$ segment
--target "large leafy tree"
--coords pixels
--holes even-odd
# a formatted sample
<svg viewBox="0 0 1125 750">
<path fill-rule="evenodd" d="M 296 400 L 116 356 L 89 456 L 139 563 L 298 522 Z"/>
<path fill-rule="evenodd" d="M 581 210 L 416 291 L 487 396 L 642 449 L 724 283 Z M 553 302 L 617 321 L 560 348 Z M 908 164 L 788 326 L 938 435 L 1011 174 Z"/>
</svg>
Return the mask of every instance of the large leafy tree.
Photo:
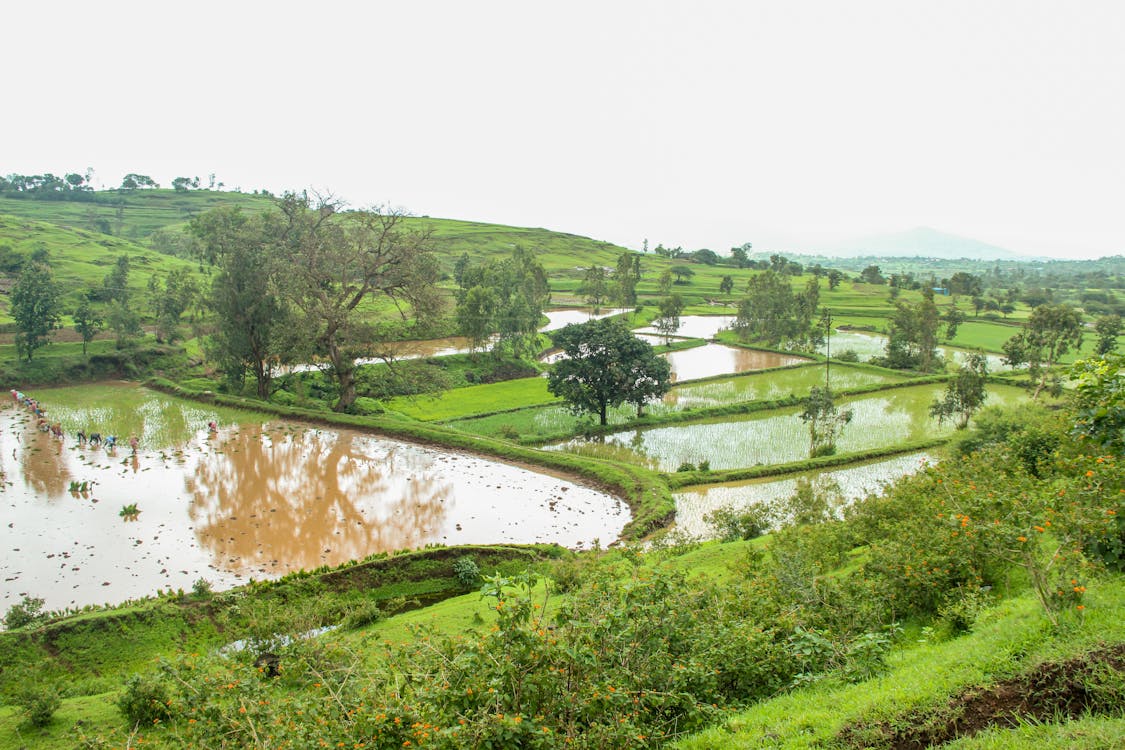
<svg viewBox="0 0 1125 750">
<path fill-rule="evenodd" d="M 1082 317 L 1076 309 L 1065 304 L 1041 305 L 1033 310 L 1024 329 L 1003 343 L 1006 363 L 1011 366 L 1027 365 L 1031 376 L 1036 379 L 1036 388 L 1032 396 L 1036 399 L 1047 383 L 1051 368 L 1068 352 L 1081 346 L 1083 335 Z"/>
<path fill-rule="evenodd" d="M 1099 317 L 1095 322 L 1095 331 L 1098 337 L 1094 352 L 1098 356 L 1104 356 L 1114 351 L 1117 346 L 1117 339 L 1122 330 L 1122 317 L 1113 313 Z"/>
<path fill-rule="evenodd" d="M 347 411 L 356 399 L 356 358 L 374 354 L 376 345 L 389 334 L 389 323 L 364 312 L 360 306 L 378 299 L 393 304 L 403 320 L 424 324 L 437 315 L 443 301 L 435 287 L 440 270 L 432 257 L 429 232 L 407 227 L 403 213 L 385 208 L 346 212 L 330 199 L 312 199 L 306 194 L 289 194 L 279 201 L 282 222 L 281 257 L 285 269 L 278 279 L 296 314 L 295 341 L 308 344 L 311 355 L 327 363 L 330 375 L 336 380 L 339 394 L 334 410 Z"/>
<path fill-rule="evenodd" d="M 60 313 L 58 288 L 54 280 L 46 253 L 37 253 L 24 267 L 11 293 L 11 313 L 16 325 L 15 342 L 18 356 L 31 361 L 34 351 L 48 344 L 52 331 L 58 327 Z"/>
<path fill-rule="evenodd" d="M 621 322 L 604 319 L 569 325 L 552 335 L 555 345 L 562 349 L 565 357 L 555 364 L 548 377 L 548 388 L 550 392 L 566 400 L 573 411 L 597 414 L 601 425 L 607 424 L 608 408 L 627 403 L 636 404 L 639 412 L 644 404 L 663 395 L 671 387 L 670 368 L 667 361 L 655 354 L 650 344 L 636 338 Z"/>
</svg>

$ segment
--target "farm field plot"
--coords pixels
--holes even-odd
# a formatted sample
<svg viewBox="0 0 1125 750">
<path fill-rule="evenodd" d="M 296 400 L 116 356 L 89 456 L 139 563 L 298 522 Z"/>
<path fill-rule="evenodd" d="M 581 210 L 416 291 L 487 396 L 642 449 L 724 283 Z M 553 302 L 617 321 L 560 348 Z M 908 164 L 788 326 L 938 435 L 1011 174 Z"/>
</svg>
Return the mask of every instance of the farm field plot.
<svg viewBox="0 0 1125 750">
<path fill-rule="evenodd" d="M 886 353 L 887 338 L 884 334 L 850 331 L 838 331 L 833 333 L 831 340 L 831 349 L 833 357 L 850 350 L 856 354 L 860 361 L 868 361 L 874 357 L 881 357 Z M 938 350 L 948 363 L 952 363 L 956 366 L 962 364 L 972 351 L 948 346 L 939 346 Z M 1010 371 L 1012 368 L 1005 364 L 1002 355 L 985 352 L 989 372 Z M 822 346 L 818 351 L 822 354 L 826 354 L 826 347 Z"/>
<path fill-rule="evenodd" d="M 824 383 L 824 367 L 815 365 L 677 385 L 660 402 L 646 406 L 646 413 L 656 415 L 692 409 L 713 407 L 759 400 L 774 400 L 792 395 L 805 396 L 813 386 Z M 558 436 L 576 430 L 581 418 L 571 413 L 562 403 L 479 417 L 459 419 L 447 424 L 464 431 L 491 437 L 509 437 L 516 435 L 527 438 Z M 834 364 L 831 368 L 831 387 L 837 391 L 869 385 L 906 380 L 905 376 L 875 372 Z M 610 424 L 625 424 L 635 416 L 635 407 L 624 406 L 611 409 L 608 416 Z"/>
<path fill-rule="evenodd" d="M 388 408 L 414 418 L 426 421 L 435 421 L 453 419 L 467 415 L 486 413 L 521 405 L 534 406 L 559 400 L 547 390 L 546 378 L 532 377 L 453 389 L 436 394 L 394 398 L 386 402 Z"/>
<path fill-rule="evenodd" d="M 808 457 L 809 439 L 807 427 L 798 417 L 796 408 L 751 415 L 746 417 L 625 431 L 604 436 L 604 441 L 571 440 L 547 447 L 556 450 L 575 450 L 594 456 L 607 445 L 615 452 L 624 447 L 634 452 L 639 463 L 655 461 L 661 471 L 674 471 L 682 464 L 709 461 L 711 469 L 721 470 L 798 461 Z M 949 434 L 955 429 L 952 421 L 940 424 L 928 415 L 928 407 L 945 389 L 939 384 L 898 389 L 841 400 L 839 406 L 853 411 L 853 419 L 844 429 L 836 445 L 839 454 L 875 449 Z M 1023 390 L 1009 386 L 990 386 L 988 404 L 1012 404 L 1027 397 Z"/>
<path fill-rule="evenodd" d="M 795 494 L 798 480 L 803 478 L 812 481 L 821 489 L 833 493 L 845 504 L 880 490 L 884 484 L 916 472 L 937 460 L 935 453 L 917 452 L 849 466 L 845 468 L 795 474 L 781 479 L 761 479 L 734 483 L 699 486 L 675 493 L 676 505 L 676 528 L 694 537 L 709 538 L 715 533 L 704 518 L 717 508 L 728 507 L 740 510 L 755 504 L 783 499 Z"/>
</svg>

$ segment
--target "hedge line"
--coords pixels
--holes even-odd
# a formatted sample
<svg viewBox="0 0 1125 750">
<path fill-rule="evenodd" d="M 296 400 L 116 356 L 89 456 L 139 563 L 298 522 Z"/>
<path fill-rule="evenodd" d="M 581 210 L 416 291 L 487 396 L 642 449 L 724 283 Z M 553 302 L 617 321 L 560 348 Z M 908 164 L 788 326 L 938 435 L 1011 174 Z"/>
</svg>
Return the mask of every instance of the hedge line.
<svg viewBox="0 0 1125 750">
<path fill-rule="evenodd" d="M 158 378 L 145 382 L 148 386 L 175 396 L 319 424 L 357 429 L 417 443 L 458 449 L 477 454 L 561 471 L 617 494 L 631 507 L 633 517 L 621 532 L 624 539 L 638 539 L 669 524 L 674 518 L 675 506 L 667 483 L 656 473 L 644 468 L 558 452 L 547 452 L 508 442 L 459 432 L 442 426 L 381 416 L 360 416 L 319 411 L 275 404 L 238 396 L 190 390 L 168 380 Z"/>
</svg>

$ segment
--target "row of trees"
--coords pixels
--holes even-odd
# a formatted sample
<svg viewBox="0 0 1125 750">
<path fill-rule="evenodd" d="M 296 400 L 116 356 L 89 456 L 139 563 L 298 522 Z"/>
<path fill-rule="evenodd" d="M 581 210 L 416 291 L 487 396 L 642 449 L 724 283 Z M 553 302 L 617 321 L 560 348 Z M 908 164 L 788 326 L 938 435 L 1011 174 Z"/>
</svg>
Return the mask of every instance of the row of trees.
<svg viewBox="0 0 1125 750">
<path fill-rule="evenodd" d="M 509 258 L 471 266 L 467 253 L 460 258 L 455 267 L 455 278 L 458 284 L 456 316 L 459 329 L 471 342 L 474 348 L 482 346 L 494 333 L 498 335 L 492 350 L 497 353 L 506 352 L 518 357 L 535 354 L 537 348 L 539 320 L 550 299 L 550 292 L 546 271 L 531 252 L 517 245 Z"/>
</svg>

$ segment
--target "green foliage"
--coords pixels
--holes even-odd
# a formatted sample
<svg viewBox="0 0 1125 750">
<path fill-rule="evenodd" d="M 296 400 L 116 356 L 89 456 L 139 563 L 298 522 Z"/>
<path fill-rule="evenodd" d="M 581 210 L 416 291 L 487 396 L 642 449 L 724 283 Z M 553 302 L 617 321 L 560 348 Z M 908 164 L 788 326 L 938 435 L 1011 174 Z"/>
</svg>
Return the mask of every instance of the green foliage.
<svg viewBox="0 0 1125 750">
<path fill-rule="evenodd" d="M 773 270 L 768 270 L 751 278 L 747 286 L 748 295 L 740 302 L 734 327 L 742 341 L 761 342 L 773 348 L 785 342 L 804 347 L 809 341 L 819 299 L 819 287 L 817 278 L 811 279 L 803 292 L 799 294 L 795 293 L 787 279 Z"/>
<path fill-rule="evenodd" d="M 883 359 L 871 361 L 896 369 L 912 369 L 927 372 L 937 369 L 939 358 L 937 354 L 938 334 L 940 323 L 940 314 L 934 302 L 932 291 L 924 290 L 923 299 L 915 303 L 899 299 L 895 301 L 895 308 L 889 324 L 886 354 Z"/>
<path fill-rule="evenodd" d="M 1037 381 L 1033 397 L 1037 397 L 1047 384 L 1050 370 L 1067 352 L 1081 348 L 1083 329 L 1081 314 L 1073 308 L 1064 304 L 1052 305 L 1040 305 L 1033 310 L 1024 330 L 1004 342 L 1005 363 L 1014 367 L 1027 364 L 1031 376 Z"/>
<path fill-rule="evenodd" d="M 725 542 L 754 539 L 765 533 L 771 526 L 773 522 L 771 509 L 765 504 L 756 504 L 740 509 L 729 506 L 722 506 L 708 513 L 704 519 L 719 539 Z"/>
<path fill-rule="evenodd" d="M 957 429 L 964 429 L 973 415 L 981 406 L 987 398 L 986 386 L 988 373 L 986 359 L 982 353 L 974 353 L 969 355 L 965 364 L 960 367 L 957 375 L 949 382 L 943 399 L 934 401 L 930 407 L 930 415 L 938 418 L 939 423 L 954 415 L 958 417 Z"/>
<path fill-rule="evenodd" d="M 799 415 L 800 419 L 808 425 L 810 440 L 809 457 L 814 458 L 833 455 L 836 450 L 836 441 L 845 425 L 851 421 L 854 412 L 850 410 L 840 411 L 835 405 L 833 395 L 829 389 L 813 386 L 809 395 L 803 402 L 803 410 Z"/>
<path fill-rule="evenodd" d="M 481 577 L 479 568 L 474 560 L 471 556 L 462 556 L 453 562 L 453 571 L 454 577 L 460 587 L 467 590 L 475 588 L 479 584 Z"/>
<path fill-rule="evenodd" d="M 1096 356 L 1102 357 L 1115 351 L 1117 347 L 1117 339 L 1122 330 L 1122 316 L 1114 314 L 1100 316 L 1096 319 L 1094 328 L 1098 337 L 1094 352 Z"/>
<path fill-rule="evenodd" d="M 155 723 L 169 721 L 173 716 L 171 705 L 172 692 L 166 681 L 159 676 L 144 674 L 135 674 L 126 680 L 122 691 L 115 703 L 120 713 L 131 726 L 149 727 Z"/>
<path fill-rule="evenodd" d="M 550 392 L 566 400 L 575 412 L 589 412 L 599 415 L 600 425 L 607 425 L 608 408 L 627 402 L 635 404 L 639 410 L 646 402 L 660 397 L 670 389 L 670 370 L 667 361 L 653 353 L 651 345 L 636 338 L 622 323 L 609 319 L 602 319 L 580 324 L 571 324 L 554 334 L 553 339 L 567 357 L 558 362 L 549 374 L 547 385 Z"/>
<path fill-rule="evenodd" d="M 10 606 L 3 620 L 4 627 L 11 630 L 38 623 L 44 620 L 46 616 L 42 609 L 46 601 L 42 598 L 24 595 L 20 602 Z"/>
<path fill-rule="evenodd" d="M 63 703 L 57 686 L 46 684 L 32 684 L 25 687 L 17 697 L 17 702 L 20 706 L 29 724 L 34 727 L 41 728 L 50 724 L 55 713 Z"/>
<path fill-rule="evenodd" d="M 61 311 L 59 307 L 59 292 L 45 255 L 40 255 L 24 266 L 12 290 L 10 308 L 17 328 L 15 342 L 18 353 L 30 362 L 35 351 L 49 343 L 49 338 L 53 330 L 58 327 Z"/>
<path fill-rule="evenodd" d="M 1125 366 L 1125 356 L 1110 354 L 1099 360 L 1082 360 L 1075 363 L 1070 372 L 1070 379 L 1075 382 L 1075 432 L 1100 450 L 1125 453 Z"/>
</svg>

